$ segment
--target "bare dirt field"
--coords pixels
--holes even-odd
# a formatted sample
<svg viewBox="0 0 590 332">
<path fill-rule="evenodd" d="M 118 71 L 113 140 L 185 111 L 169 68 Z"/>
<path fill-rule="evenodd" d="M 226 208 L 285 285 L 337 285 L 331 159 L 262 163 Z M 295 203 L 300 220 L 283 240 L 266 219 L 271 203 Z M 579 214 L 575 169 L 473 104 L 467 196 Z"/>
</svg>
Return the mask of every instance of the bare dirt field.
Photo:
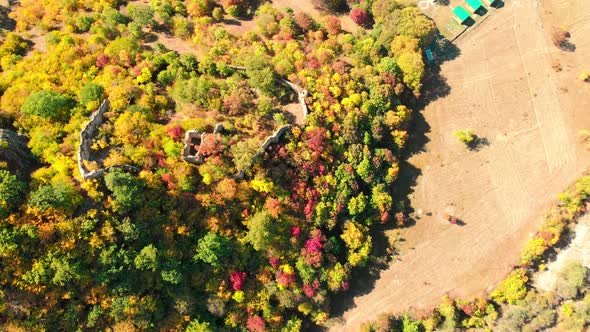
<svg viewBox="0 0 590 332">
<path fill-rule="evenodd" d="M 402 243 L 399 259 L 383 272 L 370 292 L 355 298 L 353 307 L 343 314 L 345 325 L 333 328 L 338 331 L 356 331 L 362 322 L 375 319 L 380 313 L 405 311 L 410 308 L 427 309 L 436 305 L 444 294 L 462 297 L 477 295 L 490 290 L 509 272 L 518 259 L 521 248 L 532 232 L 540 225 L 542 212 L 555 198 L 557 194 L 577 178 L 590 162 L 590 154 L 578 143 L 577 130 L 590 128 L 590 85 L 577 79 L 583 67 L 589 70 L 590 2 L 583 0 L 508 0 L 505 5 L 475 29 L 468 32 L 456 43 L 462 53 L 459 57 L 442 65 L 441 72 L 450 88 L 450 93 L 429 104 L 422 113 L 430 128 L 424 150 L 410 158 L 409 163 L 421 171 L 411 199 L 412 207 L 425 212 L 415 225 L 401 231 Z M 565 26 L 571 31 L 575 52 L 560 51 L 550 43 L 550 32 L 553 25 Z M 470 151 L 452 136 L 454 130 L 471 128 L 486 142 L 475 151 Z M 447 211 L 452 212 L 466 224 L 461 226 L 448 223 L 441 217 Z M 562 70 L 558 72 L 551 66 L 560 63 Z"/>
</svg>

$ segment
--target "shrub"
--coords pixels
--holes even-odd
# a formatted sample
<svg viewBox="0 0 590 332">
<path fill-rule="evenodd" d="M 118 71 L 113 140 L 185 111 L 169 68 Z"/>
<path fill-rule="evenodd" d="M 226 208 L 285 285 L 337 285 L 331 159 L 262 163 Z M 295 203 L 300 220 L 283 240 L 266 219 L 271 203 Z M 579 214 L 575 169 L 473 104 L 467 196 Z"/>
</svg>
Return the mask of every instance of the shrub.
<svg viewBox="0 0 590 332">
<path fill-rule="evenodd" d="M 556 292 L 558 296 L 565 300 L 576 298 L 580 293 L 586 284 L 587 269 L 578 262 L 570 262 L 561 272 L 557 281 L 557 287 Z"/>
<path fill-rule="evenodd" d="M 566 44 L 569 37 L 569 32 L 561 28 L 557 27 L 553 27 L 552 33 L 551 35 L 553 44 L 557 47 L 561 48 Z"/>
<path fill-rule="evenodd" d="M 18 34 L 13 32 L 9 32 L 6 36 L 3 42 L 0 46 L 0 57 L 10 54 L 19 55 L 25 55 L 29 47 L 26 41 Z"/>
<path fill-rule="evenodd" d="M 219 22 L 219 21 L 223 20 L 224 16 L 223 10 L 219 7 L 215 7 L 212 12 L 212 15 L 213 19 Z"/>
<path fill-rule="evenodd" d="M 527 293 L 526 283 L 528 280 L 525 269 L 515 269 L 491 294 L 492 299 L 498 302 L 500 302 L 512 304 L 516 304 L 517 301 L 524 298 Z"/>
<path fill-rule="evenodd" d="M 470 129 L 466 129 L 462 130 L 458 130 L 453 132 L 453 135 L 461 142 L 467 145 L 473 142 L 476 136 L 474 130 Z"/>
</svg>

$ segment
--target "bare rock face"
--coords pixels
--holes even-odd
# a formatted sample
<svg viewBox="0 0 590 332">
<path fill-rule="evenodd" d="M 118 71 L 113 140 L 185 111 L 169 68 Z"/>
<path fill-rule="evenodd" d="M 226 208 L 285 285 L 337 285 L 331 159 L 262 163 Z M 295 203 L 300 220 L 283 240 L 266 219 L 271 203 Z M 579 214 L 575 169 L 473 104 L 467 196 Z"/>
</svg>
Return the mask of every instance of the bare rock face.
<svg viewBox="0 0 590 332">
<path fill-rule="evenodd" d="M 6 163 L 9 170 L 23 175 L 28 174 L 33 170 L 34 159 L 28 148 L 26 139 L 10 129 L 0 129 L 0 162 Z"/>
</svg>

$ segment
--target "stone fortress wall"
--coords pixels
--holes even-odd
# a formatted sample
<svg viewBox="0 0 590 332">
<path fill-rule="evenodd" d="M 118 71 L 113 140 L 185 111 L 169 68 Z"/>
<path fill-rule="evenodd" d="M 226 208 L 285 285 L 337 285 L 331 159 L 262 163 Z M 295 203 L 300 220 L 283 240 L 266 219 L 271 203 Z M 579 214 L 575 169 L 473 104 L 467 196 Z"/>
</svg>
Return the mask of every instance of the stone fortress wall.
<svg viewBox="0 0 590 332">
<path fill-rule="evenodd" d="M 105 99 L 97 110 L 90 116 L 90 120 L 84 127 L 80 133 L 80 140 L 78 152 L 78 167 L 80 173 L 85 180 L 98 178 L 103 175 L 111 169 L 118 168 L 133 172 L 138 172 L 139 168 L 129 165 L 122 164 L 94 170 L 89 170 L 84 163 L 90 161 L 92 141 L 93 138 L 104 121 L 104 115 L 110 108 L 109 102 Z"/>
<path fill-rule="evenodd" d="M 89 121 L 85 126 L 80 133 L 80 142 L 78 152 L 78 167 L 80 173 L 85 180 L 98 178 L 113 168 L 118 168 L 133 172 L 138 172 L 140 168 L 130 165 L 120 164 L 94 170 L 88 170 L 85 163 L 90 161 L 91 153 L 92 139 L 104 121 L 104 115 L 110 108 L 109 100 L 105 99 L 96 112 L 91 115 Z M 204 157 L 201 155 L 200 146 L 204 139 L 209 133 L 203 132 L 196 130 L 190 130 L 185 133 L 182 157 L 185 162 L 197 165 L 204 163 Z M 288 124 L 280 127 L 271 135 L 262 144 L 259 152 L 253 157 L 253 161 L 273 144 L 277 144 L 283 135 L 285 135 L 293 126 Z M 300 104 L 303 112 L 304 120 L 308 114 L 308 108 L 305 99 L 308 94 L 307 90 L 287 80 L 281 80 L 287 85 L 296 92 Z M 219 123 L 214 127 L 213 134 L 219 134 L 224 130 L 223 125 Z M 195 154 L 191 154 L 191 147 L 199 145 Z M 243 171 L 235 176 L 240 179 L 244 176 Z M 197 142 L 193 143 L 196 138 Z"/>
</svg>

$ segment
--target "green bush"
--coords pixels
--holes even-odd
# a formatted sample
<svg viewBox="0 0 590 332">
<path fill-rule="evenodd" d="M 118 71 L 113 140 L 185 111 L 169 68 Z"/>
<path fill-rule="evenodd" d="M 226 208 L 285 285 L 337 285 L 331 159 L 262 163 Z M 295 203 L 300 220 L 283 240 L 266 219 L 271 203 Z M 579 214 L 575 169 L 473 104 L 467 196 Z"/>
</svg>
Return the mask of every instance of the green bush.
<svg viewBox="0 0 590 332">
<path fill-rule="evenodd" d="M 18 179 L 15 175 L 6 170 L 0 170 L 0 218 L 5 218 L 20 202 L 24 196 L 26 188 L 26 184 Z"/>
<path fill-rule="evenodd" d="M 80 91 L 80 102 L 84 104 L 91 102 L 96 101 L 100 102 L 103 97 L 104 97 L 104 93 L 105 89 L 101 85 L 94 83 L 89 83 L 84 85 Z"/>
<path fill-rule="evenodd" d="M 565 300 L 576 298 L 587 285 L 586 280 L 588 270 L 578 262 L 570 262 L 561 272 L 557 281 L 557 287 L 556 292 L 558 296 Z"/>
<path fill-rule="evenodd" d="M 144 26 L 154 25 L 155 23 L 154 17 L 154 13 L 153 9 L 148 6 L 142 5 L 128 5 L 128 12 L 133 21 L 143 27 Z"/>
<path fill-rule="evenodd" d="M 202 261 L 216 267 L 220 266 L 224 259 L 230 255 L 231 251 L 231 242 L 228 238 L 209 232 L 203 238 L 199 239 L 197 246 L 196 253 L 194 257 L 195 261 Z"/>
<path fill-rule="evenodd" d="M 30 195 L 29 201 L 29 205 L 40 209 L 44 211 L 51 208 L 59 210 L 63 210 L 69 213 L 73 213 L 81 205 L 83 198 L 76 189 L 70 182 L 60 181 L 50 185 L 42 185 Z"/>
<path fill-rule="evenodd" d="M 81 32 L 88 32 L 95 21 L 95 17 L 88 15 L 80 15 L 76 18 L 75 22 L 76 28 Z"/>
<path fill-rule="evenodd" d="M 117 205 L 116 209 L 122 211 L 133 209 L 141 205 L 143 201 L 143 191 L 145 188 L 144 182 L 132 175 L 118 170 L 109 172 L 104 178 L 107 188 L 112 192 L 112 196 Z"/>
<path fill-rule="evenodd" d="M 74 105 L 73 101 L 69 98 L 57 92 L 50 90 L 40 90 L 32 93 L 25 101 L 21 108 L 22 114 L 29 116 L 37 116 L 52 120 L 65 122 L 70 118 L 70 111 Z"/>
<path fill-rule="evenodd" d="M 150 244 L 142 249 L 139 253 L 134 259 L 134 264 L 137 269 L 142 270 L 152 271 L 156 271 L 158 267 L 158 251 L 155 246 Z"/>
</svg>

